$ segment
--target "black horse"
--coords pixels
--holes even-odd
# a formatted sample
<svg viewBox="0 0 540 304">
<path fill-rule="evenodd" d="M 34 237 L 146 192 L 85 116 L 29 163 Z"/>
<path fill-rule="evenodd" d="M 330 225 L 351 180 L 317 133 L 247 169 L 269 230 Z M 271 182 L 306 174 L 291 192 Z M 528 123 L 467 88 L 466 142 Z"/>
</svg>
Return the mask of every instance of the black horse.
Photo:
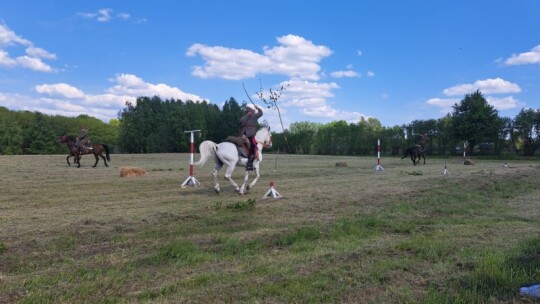
<svg viewBox="0 0 540 304">
<path fill-rule="evenodd" d="M 74 161 L 80 168 L 80 160 L 82 155 L 87 154 L 94 154 L 95 158 L 95 163 L 92 167 L 96 167 L 100 156 L 103 160 L 106 167 L 108 167 L 107 160 L 110 161 L 109 149 L 106 144 L 92 144 L 91 147 L 84 147 L 80 149 L 77 147 L 75 139 L 64 134 L 62 134 L 57 140 L 58 143 L 66 143 L 70 150 L 70 154 L 66 158 L 68 164 L 70 166 L 69 157 L 74 156 Z M 104 151 L 106 156 L 102 155 Z"/>
<path fill-rule="evenodd" d="M 404 157 L 403 155 L 402 159 L 410 155 L 410 157 L 414 165 L 415 165 L 420 162 L 421 158 L 423 158 L 423 162 L 425 166 L 425 159 L 426 143 L 428 139 L 428 138 L 427 134 L 424 134 L 416 145 L 408 147 L 405 152 Z"/>
</svg>

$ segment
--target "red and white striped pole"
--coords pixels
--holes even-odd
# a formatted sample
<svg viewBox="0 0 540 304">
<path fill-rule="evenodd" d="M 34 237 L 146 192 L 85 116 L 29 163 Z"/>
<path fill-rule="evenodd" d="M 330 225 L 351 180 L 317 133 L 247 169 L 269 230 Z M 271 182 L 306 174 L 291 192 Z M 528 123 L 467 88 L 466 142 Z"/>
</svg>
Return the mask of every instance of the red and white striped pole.
<svg viewBox="0 0 540 304">
<path fill-rule="evenodd" d="M 195 151 L 194 140 L 194 135 L 196 132 L 200 132 L 200 130 L 193 130 L 189 131 L 185 131 L 185 133 L 190 133 L 190 161 L 189 176 L 183 183 L 181 188 L 185 188 L 187 185 L 192 186 L 200 186 L 200 184 L 196 178 L 194 176 L 194 155 Z"/>
<path fill-rule="evenodd" d="M 380 163 L 380 151 L 381 153 L 380 139 L 378 139 L 377 144 L 377 166 L 375 167 L 375 171 L 384 171 L 384 169 Z"/>
</svg>

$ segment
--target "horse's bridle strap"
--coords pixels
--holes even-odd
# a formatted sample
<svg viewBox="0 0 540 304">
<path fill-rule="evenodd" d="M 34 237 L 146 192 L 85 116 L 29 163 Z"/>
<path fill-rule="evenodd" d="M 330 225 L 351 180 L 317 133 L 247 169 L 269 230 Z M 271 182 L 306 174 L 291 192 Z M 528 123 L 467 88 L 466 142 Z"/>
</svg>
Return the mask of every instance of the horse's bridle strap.
<svg viewBox="0 0 540 304">
<path fill-rule="evenodd" d="M 271 145 L 267 144 L 264 144 L 266 143 L 257 140 L 257 143 L 261 144 L 264 148 L 267 148 Z"/>
</svg>

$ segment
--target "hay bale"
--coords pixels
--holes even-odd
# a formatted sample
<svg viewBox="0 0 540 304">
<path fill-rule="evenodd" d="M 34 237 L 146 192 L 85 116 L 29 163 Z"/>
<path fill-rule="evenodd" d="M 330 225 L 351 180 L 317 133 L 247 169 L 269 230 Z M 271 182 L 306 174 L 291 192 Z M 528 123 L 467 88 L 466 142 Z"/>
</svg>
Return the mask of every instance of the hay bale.
<svg viewBox="0 0 540 304">
<path fill-rule="evenodd" d="M 471 160 L 467 159 L 463 162 L 463 165 L 474 165 L 474 164 Z"/>
<path fill-rule="evenodd" d="M 135 167 L 121 167 L 120 173 L 120 177 L 139 177 L 144 176 L 145 172 L 145 170 L 141 168 Z"/>
<path fill-rule="evenodd" d="M 334 165 L 337 167 L 348 167 L 347 163 L 345 162 L 338 162 Z"/>
</svg>

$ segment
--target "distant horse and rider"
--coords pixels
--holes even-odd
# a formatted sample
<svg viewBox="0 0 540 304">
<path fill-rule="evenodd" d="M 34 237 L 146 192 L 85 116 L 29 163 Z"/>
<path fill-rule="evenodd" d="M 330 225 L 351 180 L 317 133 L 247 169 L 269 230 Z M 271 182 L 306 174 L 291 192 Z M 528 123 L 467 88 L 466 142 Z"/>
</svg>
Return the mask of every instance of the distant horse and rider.
<svg viewBox="0 0 540 304">
<path fill-rule="evenodd" d="M 416 144 L 407 148 L 403 157 L 401 158 L 403 159 L 409 156 L 414 165 L 418 164 L 420 161 L 422 157 L 423 159 L 423 163 L 425 166 L 425 158 L 426 144 L 428 140 L 428 136 L 427 134 L 423 134 L 419 142 Z"/>
<path fill-rule="evenodd" d="M 67 156 L 66 160 L 69 166 L 71 166 L 69 159 L 72 155 L 74 159 L 74 163 L 76 163 L 78 168 L 80 167 L 80 160 L 82 155 L 89 154 L 93 154 L 95 157 L 95 164 L 91 167 L 96 167 L 100 156 L 103 160 L 106 167 L 108 167 L 107 160 L 110 161 L 110 157 L 109 148 L 106 144 L 92 144 L 86 145 L 82 144 L 78 145 L 77 143 L 77 139 L 71 136 L 65 134 L 61 134 L 57 140 L 57 142 L 61 144 L 64 143 L 68 146 L 70 154 Z M 102 154 L 105 153 L 105 156 Z"/>
<path fill-rule="evenodd" d="M 256 183 L 260 176 L 260 163 L 263 159 L 262 149 L 272 147 L 272 135 L 269 127 L 265 126 L 256 131 L 254 138 L 256 145 L 255 153 L 250 157 L 253 161 L 252 165 L 255 172 L 256 176 L 251 183 L 247 185 L 250 170 L 246 168 L 242 185 L 240 186 L 232 179 L 232 175 L 236 166 L 241 166 L 246 167 L 250 159 L 249 148 L 245 147 L 245 141 L 241 137 L 235 140 L 236 137 L 228 137 L 226 141 L 218 144 L 209 140 L 203 141 L 199 146 L 200 160 L 194 165 L 203 166 L 211 156 L 214 160 L 215 164 L 212 174 L 214 181 L 214 191 L 219 194 L 221 190 L 217 175 L 220 169 L 225 165 L 227 166 L 225 174 L 225 178 L 234 186 L 236 191 L 240 194 L 244 194 L 245 190 L 250 190 Z"/>
</svg>

